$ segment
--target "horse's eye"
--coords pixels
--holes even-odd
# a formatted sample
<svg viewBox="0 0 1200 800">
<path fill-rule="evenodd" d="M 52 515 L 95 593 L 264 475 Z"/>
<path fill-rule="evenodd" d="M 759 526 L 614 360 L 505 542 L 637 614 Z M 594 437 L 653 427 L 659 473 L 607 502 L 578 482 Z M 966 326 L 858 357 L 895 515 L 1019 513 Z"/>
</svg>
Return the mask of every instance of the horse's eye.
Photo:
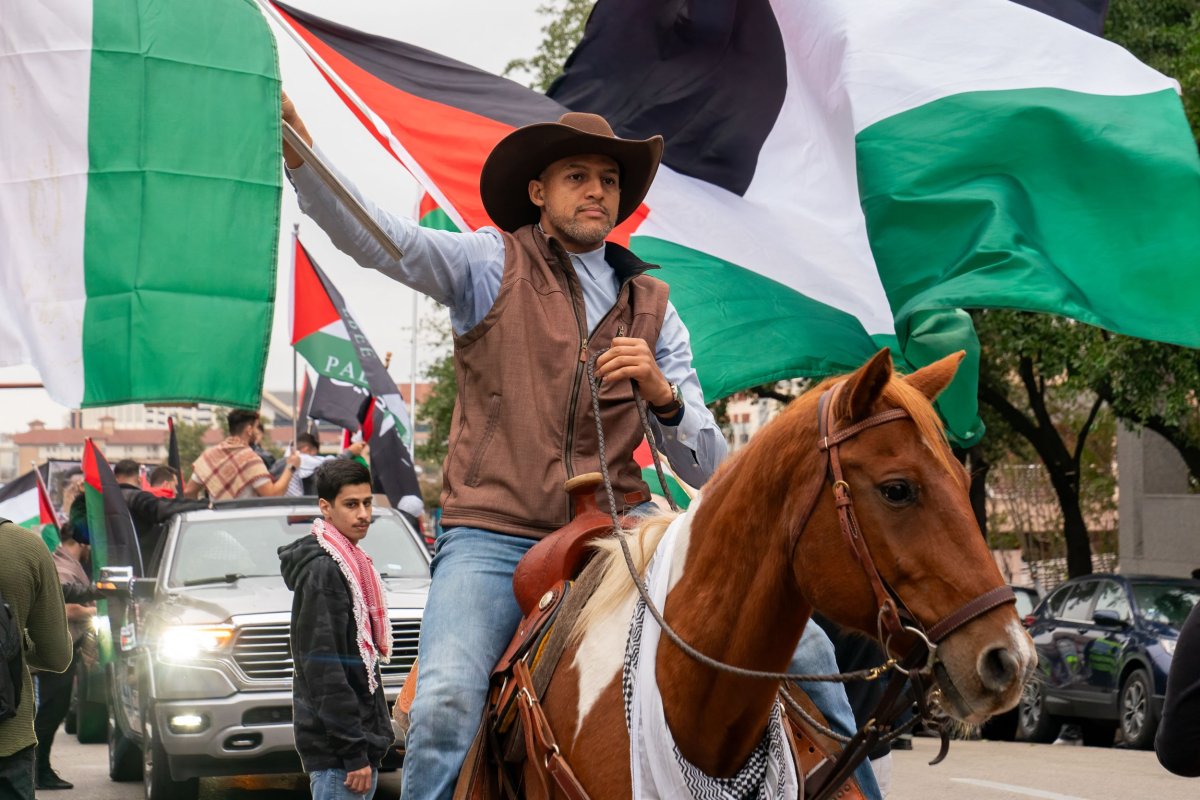
<svg viewBox="0 0 1200 800">
<path fill-rule="evenodd" d="M 916 489 L 910 482 L 903 480 L 894 480 L 880 485 L 878 489 L 887 503 L 897 506 L 909 505 L 916 500 Z"/>
</svg>

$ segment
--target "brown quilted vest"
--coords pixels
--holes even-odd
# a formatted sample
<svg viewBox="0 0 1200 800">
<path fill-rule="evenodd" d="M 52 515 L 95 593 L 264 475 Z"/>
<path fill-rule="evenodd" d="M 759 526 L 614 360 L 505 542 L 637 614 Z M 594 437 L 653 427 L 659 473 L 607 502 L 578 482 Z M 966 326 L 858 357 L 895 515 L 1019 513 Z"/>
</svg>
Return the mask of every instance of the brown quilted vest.
<svg viewBox="0 0 1200 800">
<path fill-rule="evenodd" d="M 505 265 L 499 293 L 484 320 L 455 338 L 454 359 L 458 389 L 444 471 L 442 524 L 447 527 L 461 525 L 538 539 L 568 523 L 572 506 L 562 486 L 566 478 L 599 470 L 597 437 L 586 375 L 586 357 L 608 347 L 616 335 L 644 338 L 655 351 L 668 300 L 668 285 L 643 273 L 650 267 L 621 246 L 608 243 L 604 256 L 620 277 L 621 286 L 614 306 L 589 335 L 582 292 L 573 265 L 560 244 L 529 225 L 505 236 Z M 629 507 L 650 497 L 631 454 L 644 437 L 628 380 L 600 386 L 599 401 L 609 467 L 618 504 Z M 608 509 L 607 500 L 601 497 L 600 508 Z"/>
</svg>

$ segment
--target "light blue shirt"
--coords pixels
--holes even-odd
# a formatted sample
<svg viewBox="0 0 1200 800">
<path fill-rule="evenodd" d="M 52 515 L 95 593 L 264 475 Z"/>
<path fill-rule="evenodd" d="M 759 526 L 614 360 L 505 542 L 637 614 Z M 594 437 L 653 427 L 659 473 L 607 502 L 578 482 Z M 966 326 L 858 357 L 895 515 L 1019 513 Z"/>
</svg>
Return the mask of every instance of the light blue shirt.
<svg viewBox="0 0 1200 800">
<path fill-rule="evenodd" d="M 499 231 L 488 226 L 470 234 L 423 228 L 408 218 L 390 214 L 362 196 L 342 174 L 338 176 L 404 253 L 403 259 L 393 259 L 307 167 L 288 171 L 298 194 L 300 208 L 323 228 L 335 245 L 361 265 L 372 268 L 428 296 L 449 309 L 452 327 L 457 335 L 468 331 L 486 316 L 499 292 L 504 266 L 504 243 Z M 679 424 L 669 427 L 650 414 L 656 442 L 679 477 L 692 486 L 701 486 L 728 452 L 726 442 L 710 411 L 704 405 L 703 392 L 692 363 L 689 334 L 673 305 L 669 302 L 655 351 L 656 361 L 665 378 L 679 387 L 686 408 Z M 604 258 L 604 246 L 591 252 L 570 255 L 582 289 L 589 330 L 593 329 L 614 305 L 620 286 L 619 278 Z"/>
</svg>

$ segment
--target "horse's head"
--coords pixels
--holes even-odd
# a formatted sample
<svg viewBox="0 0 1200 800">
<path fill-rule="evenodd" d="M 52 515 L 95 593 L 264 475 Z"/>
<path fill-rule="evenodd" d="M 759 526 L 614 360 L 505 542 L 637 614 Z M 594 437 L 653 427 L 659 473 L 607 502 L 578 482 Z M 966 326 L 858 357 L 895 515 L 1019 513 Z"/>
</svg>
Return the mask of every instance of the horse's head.
<svg viewBox="0 0 1200 800">
<path fill-rule="evenodd" d="M 981 533 L 968 498 L 968 475 L 952 455 L 931 402 L 951 381 L 962 355 L 948 357 L 906 377 L 895 374 L 886 349 L 849 377 L 828 397 L 831 435 L 895 408 L 907 413 L 897 419 L 863 429 L 838 444 L 836 453 L 863 539 L 884 586 L 927 631 L 989 590 L 1005 584 Z M 1017 703 L 1026 673 L 1035 661 L 1034 649 L 1011 603 L 1004 603 L 978 616 L 947 635 L 937 646 L 934 670 L 948 712 L 965 722 L 976 723 Z M 822 483 L 821 494 L 806 523 L 800 519 L 807 510 L 798 499 L 790 510 L 796 526 L 804 525 L 791 554 L 800 591 L 813 606 L 831 619 L 874 635 L 879 629 L 879 593 L 845 534 L 826 477 L 808 474 L 794 485 Z M 791 405 L 785 413 L 797 431 L 804 428 L 804 449 L 812 446 L 819 395 L 837 383 L 831 380 Z M 903 633 L 891 641 L 892 651 L 901 654 L 917 640 Z"/>
</svg>

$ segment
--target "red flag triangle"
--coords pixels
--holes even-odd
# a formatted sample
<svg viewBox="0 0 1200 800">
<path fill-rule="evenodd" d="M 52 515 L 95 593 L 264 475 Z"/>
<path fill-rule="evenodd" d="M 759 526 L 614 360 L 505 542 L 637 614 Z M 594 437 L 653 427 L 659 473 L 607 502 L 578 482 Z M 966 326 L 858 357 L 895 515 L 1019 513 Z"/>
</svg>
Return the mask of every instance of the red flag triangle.
<svg viewBox="0 0 1200 800">
<path fill-rule="evenodd" d="M 293 282 L 292 345 L 332 323 L 339 321 L 341 317 L 323 286 L 313 267 L 306 251 L 297 238 Z"/>
</svg>

